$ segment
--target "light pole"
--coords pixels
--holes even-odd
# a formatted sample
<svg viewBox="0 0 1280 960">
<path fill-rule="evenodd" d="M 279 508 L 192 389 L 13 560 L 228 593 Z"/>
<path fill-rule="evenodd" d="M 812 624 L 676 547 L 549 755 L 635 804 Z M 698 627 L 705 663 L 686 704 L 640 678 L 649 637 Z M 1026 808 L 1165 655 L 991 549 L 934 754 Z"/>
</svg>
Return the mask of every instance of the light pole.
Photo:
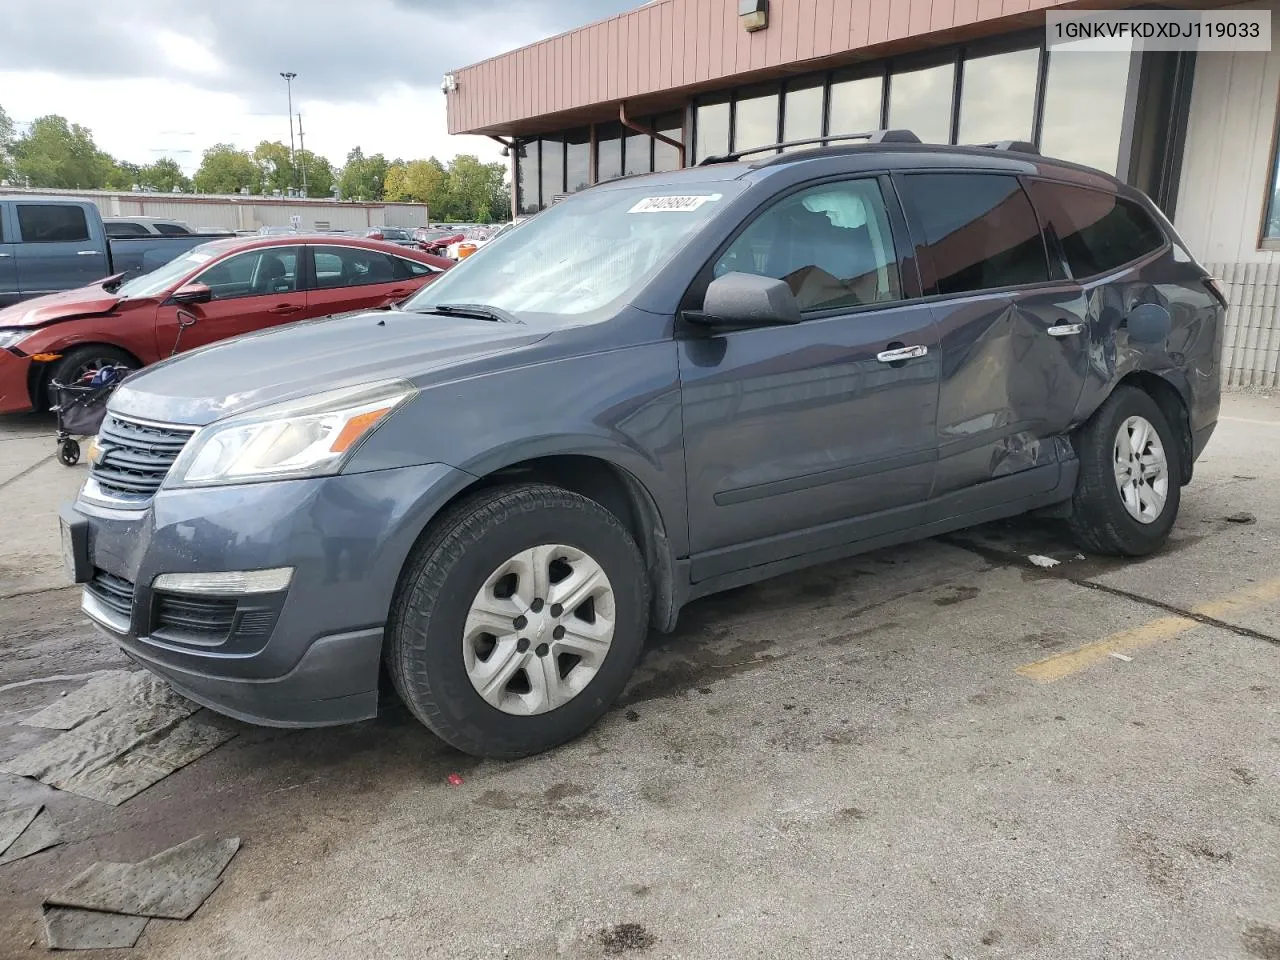
<svg viewBox="0 0 1280 960">
<path fill-rule="evenodd" d="M 296 190 L 297 184 L 297 168 L 294 150 L 294 134 L 291 89 L 291 81 L 297 76 L 296 72 L 281 72 L 280 76 L 286 80 L 288 91 L 288 99 L 290 130 L 290 162 L 291 162 L 293 186 Z"/>
</svg>

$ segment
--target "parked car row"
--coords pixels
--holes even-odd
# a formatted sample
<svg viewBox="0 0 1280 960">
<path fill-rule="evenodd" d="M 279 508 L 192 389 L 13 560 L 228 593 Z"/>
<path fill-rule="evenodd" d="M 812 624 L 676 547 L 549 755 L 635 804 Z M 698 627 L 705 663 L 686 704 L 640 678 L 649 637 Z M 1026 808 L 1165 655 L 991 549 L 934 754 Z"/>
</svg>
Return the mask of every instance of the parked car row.
<svg viewBox="0 0 1280 960">
<path fill-rule="evenodd" d="M 152 272 L 129 279 L 119 275 L 63 293 L 41 297 L 0 310 L 0 414 L 21 411 L 48 404 L 51 381 L 70 383 L 104 366 L 118 365 L 134 370 L 176 353 L 241 334 L 313 317 L 385 306 L 406 298 L 450 268 L 454 262 L 415 249 L 356 238 L 296 235 L 287 237 L 233 238 L 204 242 Z"/>
</svg>

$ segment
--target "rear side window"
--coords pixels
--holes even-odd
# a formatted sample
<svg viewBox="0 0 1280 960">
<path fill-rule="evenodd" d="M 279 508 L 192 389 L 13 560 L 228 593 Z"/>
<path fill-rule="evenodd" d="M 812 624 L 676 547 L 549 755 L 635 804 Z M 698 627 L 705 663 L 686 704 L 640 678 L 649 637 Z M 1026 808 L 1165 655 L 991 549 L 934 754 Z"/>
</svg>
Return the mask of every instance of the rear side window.
<svg viewBox="0 0 1280 960">
<path fill-rule="evenodd" d="M 417 277 L 426 276 L 439 272 L 438 269 L 417 261 L 413 261 L 398 257 L 392 257 L 396 279 L 409 279 Z"/>
<path fill-rule="evenodd" d="M 326 289 L 378 284 L 392 282 L 398 277 L 392 261 L 396 259 L 377 251 L 335 246 L 335 247 L 313 247 L 317 289 Z"/>
<path fill-rule="evenodd" d="M 21 237 L 24 242 L 76 242 L 90 239 L 84 210 L 77 206 L 60 205 L 17 204 L 17 211 Z"/>
<path fill-rule="evenodd" d="M 879 182 L 871 178 L 815 186 L 783 198 L 766 210 L 740 234 L 713 266 L 716 278 L 733 271 L 781 279 L 789 285 L 803 311 L 822 310 L 890 302 L 901 299 L 900 281 L 891 230 Z"/>
<path fill-rule="evenodd" d="M 1028 189 L 1048 233 L 1060 246 L 1074 278 L 1081 279 L 1110 271 L 1150 254 L 1165 244 L 1165 237 L 1149 215 L 1137 204 L 1100 191 L 1044 181 L 1029 181 Z"/>
<path fill-rule="evenodd" d="M 140 224 L 132 222 L 117 222 L 105 224 L 106 232 L 109 237 L 116 238 L 139 236 L 145 236 L 149 234 L 144 226 Z"/>
<path fill-rule="evenodd" d="M 903 177 L 903 201 L 911 226 L 926 289 L 942 294 L 955 294 L 1048 281 L 1048 269 L 1043 239 L 1031 204 L 1015 177 L 983 174 L 914 174 Z"/>
<path fill-rule="evenodd" d="M 154 226 L 157 232 L 162 235 L 180 235 L 184 236 L 189 235 L 191 231 L 181 225 L 172 223 L 156 222 Z"/>
</svg>

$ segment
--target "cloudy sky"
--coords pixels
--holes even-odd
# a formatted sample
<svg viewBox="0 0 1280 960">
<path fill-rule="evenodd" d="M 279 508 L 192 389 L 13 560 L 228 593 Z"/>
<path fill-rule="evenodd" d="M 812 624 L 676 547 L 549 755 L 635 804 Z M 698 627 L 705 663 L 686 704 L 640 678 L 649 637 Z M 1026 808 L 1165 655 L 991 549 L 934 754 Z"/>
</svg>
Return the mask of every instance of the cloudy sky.
<svg viewBox="0 0 1280 960">
<path fill-rule="evenodd" d="M 209 144 L 228 141 L 251 148 L 263 139 L 289 140 L 286 89 L 280 71 L 293 71 L 294 112 L 302 114 L 307 147 L 340 163 L 352 146 L 407 159 L 435 154 L 443 159 L 465 151 L 496 160 L 498 146 L 486 138 L 448 137 L 440 81 L 445 72 L 638 5 L 639 0 L 237 0 L 0 0 L 0 105 L 19 123 L 53 112 L 91 128 L 100 147 L 119 158 L 143 164 L 168 154 L 192 172 Z"/>
</svg>

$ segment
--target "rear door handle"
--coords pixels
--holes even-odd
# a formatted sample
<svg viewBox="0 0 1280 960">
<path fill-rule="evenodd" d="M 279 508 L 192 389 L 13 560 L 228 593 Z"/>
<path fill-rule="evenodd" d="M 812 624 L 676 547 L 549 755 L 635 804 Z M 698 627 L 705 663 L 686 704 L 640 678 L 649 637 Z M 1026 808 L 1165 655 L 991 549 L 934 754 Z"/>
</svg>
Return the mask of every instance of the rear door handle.
<svg viewBox="0 0 1280 960">
<path fill-rule="evenodd" d="M 11 257 L 12 255 L 13 254 L 2 252 L 0 252 L 0 259 L 7 258 Z"/>
<path fill-rule="evenodd" d="M 895 348 L 880 352 L 875 356 L 878 361 L 884 363 L 894 363 L 925 356 L 928 352 L 927 346 L 921 345 L 914 345 Z"/>
<path fill-rule="evenodd" d="M 99 251 L 95 250 L 81 250 L 77 251 L 77 255 L 82 256 L 95 256 L 99 255 Z"/>
<path fill-rule="evenodd" d="M 1085 323 L 1073 323 L 1061 324 L 1048 328 L 1048 334 L 1055 337 L 1064 337 L 1076 335 L 1083 333 L 1085 329 Z"/>
<path fill-rule="evenodd" d="M 270 312 L 277 314 L 287 314 L 297 312 L 304 308 L 300 306 L 287 304 L 282 304 L 270 309 Z"/>
</svg>

